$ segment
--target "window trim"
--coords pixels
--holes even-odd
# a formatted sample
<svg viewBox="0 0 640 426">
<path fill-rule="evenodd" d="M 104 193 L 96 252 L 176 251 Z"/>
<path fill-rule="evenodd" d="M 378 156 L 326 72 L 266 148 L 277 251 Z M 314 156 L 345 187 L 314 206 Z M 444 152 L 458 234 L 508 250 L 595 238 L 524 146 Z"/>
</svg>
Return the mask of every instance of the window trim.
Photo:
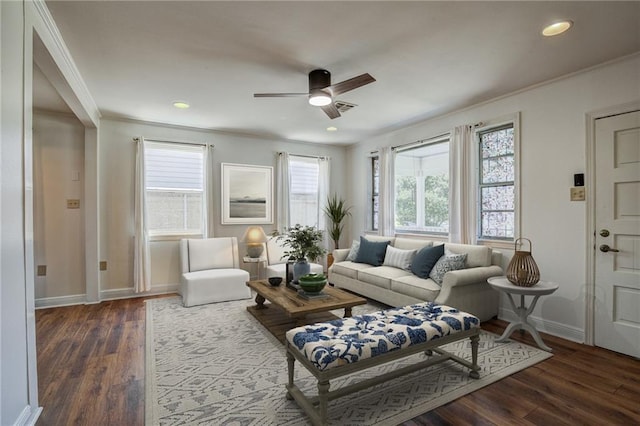
<svg viewBox="0 0 640 426">
<path fill-rule="evenodd" d="M 375 233 L 379 231 L 380 195 L 379 191 L 380 185 L 380 156 L 378 152 L 374 152 L 368 157 L 369 161 L 368 168 L 369 166 L 369 177 L 368 184 L 370 189 L 368 192 L 368 201 L 367 228 L 368 232 Z M 374 163 L 378 162 L 378 174 L 377 178 L 378 182 L 378 192 L 375 191 L 375 183 L 376 177 Z M 374 200 L 376 196 L 378 199 L 378 211 L 376 214 L 374 207 Z M 373 226 L 378 222 L 378 227 Z"/>
<path fill-rule="evenodd" d="M 448 177 L 451 178 L 450 162 L 451 144 L 451 133 L 447 133 L 400 146 L 393 148 L 396 154 L 421 148 L 425 146 L 446 143 L 448 144 Z M 448 240 L 450 233 L 450 229 L 446 232 L 424 231 L 414 230 L 402 230 L 394 226 L 395 234 L 403 236 L 414 236 L 429 237 L 434 240 Z M 396 197 L 394 197 L 394 222 L 395 220 L 396 211 L 395 207 Z M 394 168 L 394 191 L 395 189 L 395 166 Z M 449 196 L 449 204 L 450 202 L 450 194 Z"/>
<path fill-rule="evenodd" d="M 520 190 L 521 186 L 520 171 L 520 112 L 499 117 L 483 123 L 475 128 L 474 133 L 474 143 L 475 149 L 473 150 L 475 170 L 473 177 L 472 188 L 475 188 L 475 207 L 474 211 L 476 216 L 474 223 L 476 228 L 474 231 L 477 244 L 489 246 L 497 248 L 512 249 L 514 241 L 521 236 L 521 201 Z M 480 224 L 481 218 L 480 205 L 481 199 L 480 192 L 481 188 L 480 181 L 480 141 L 479 134 L 493 129 L 497 130 L 510 125 L 513 125 L 514 145 L 514 179 L 513 183 L 514 187 L 514 234 L 513 238 L 481 238 L 479 234 L 481 228 Z"/>
<path fill-rule="evenodd" d="M 144 139 L 143 143 L 147 144 L 144 149 L 148 152 L 149 148 L 155 146 L 165 146 L 177 151 L 183 150 L 194 151 L 198 148 L 202 149 L 202 190 L 183 189 L 177 190 L 174 192 L 190 193 L 200 193 L 202 198 L 201 226 L 198 232 L 168 232 L 165 230 L 156 230 L 148 229 L 149 241 L 177 241 L 184 238 L 205 238 L 206 229 L 209 225 L 209 214 L 210 210 L 209 201 L 209 188 L 208 181 L 209 171 L 208 150 L 210 145 L 203 143 L 184 142 L 152 139 Z M 148 189 L 145 181 L 145 211 L 147 208 L 147 196 L 148 192 L 161 191 L 164 189 L 174 191 L 174 188 L 158 188 Z M 145 174 L 147 173 L 145 160 Z M 144 214 L 148 216 L 148 211 Z"/>
</svg>

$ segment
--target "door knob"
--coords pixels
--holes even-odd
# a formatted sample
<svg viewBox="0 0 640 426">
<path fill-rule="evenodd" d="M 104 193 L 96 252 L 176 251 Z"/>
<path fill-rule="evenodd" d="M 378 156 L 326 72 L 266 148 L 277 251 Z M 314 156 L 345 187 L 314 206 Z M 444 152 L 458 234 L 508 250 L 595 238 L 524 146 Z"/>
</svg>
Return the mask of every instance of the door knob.
<svg viewBox="0 0 640 426">
<path fill-rule="evenodd" d="M 610 248 L 608 245 L 604 244 L 601 244 L 599 248 L 601 252 L 619 252 L 619 250 L 614 248 Z"/>
</svg>

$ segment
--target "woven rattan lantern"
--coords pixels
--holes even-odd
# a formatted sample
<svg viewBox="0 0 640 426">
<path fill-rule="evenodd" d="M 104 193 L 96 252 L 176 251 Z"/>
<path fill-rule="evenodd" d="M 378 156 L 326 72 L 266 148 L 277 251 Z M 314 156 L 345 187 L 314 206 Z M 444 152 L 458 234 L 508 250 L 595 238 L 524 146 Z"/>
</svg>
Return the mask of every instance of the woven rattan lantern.
<svg viewBox="0 0 640 426">
<path fill-rule="evenodd" d="M 531 254 L 532 244 L 530 240 L 526 238 L 518 238 L 515 242 L 515 253 L 507 268 L 506 275 L 508 280 L 516 286 L 526 287 L 530 287 L 536 284 L 540 279 L 540 272 Z M 529 241 L 529 251 L 517 250 L 519 241 L 524 240 Z"/>
</svg>

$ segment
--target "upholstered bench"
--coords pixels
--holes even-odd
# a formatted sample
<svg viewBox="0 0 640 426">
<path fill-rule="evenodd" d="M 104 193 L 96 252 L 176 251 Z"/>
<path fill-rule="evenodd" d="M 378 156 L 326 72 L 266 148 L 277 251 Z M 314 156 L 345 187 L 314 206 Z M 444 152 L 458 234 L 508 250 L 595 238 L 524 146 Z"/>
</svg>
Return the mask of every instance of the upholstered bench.
<svg viewBox="0 0 640 426">
<path fill-rule="evenodd" d="M 470 369 L 470 377 L 479 379 L 479 368 L 477 361 L 480 322 L 477 317 L 447 306 L 427 302 L 399 308 L 395 308 L 364 315 L 294 328 L 286 332 L 286 353 L 288 364 L 287 398 L 296 400 L 315 425 L 327 425 L 327 407 L 329 401 L 429 366 L 449 360 L 454 361 Z M 383 375 L 358 382 L 330 392 L 330 380 L 368 368 L 415 354 L 425 351 L 427 358 L 414 364 L 394 370 Z M 294 365 L 296 359 L 317 378 L 318 396 L 309 399 L 294 383 Z M 472 353 L 470 362 L 438 348 L 443 345 L 470 337 Z"/>
</svg>

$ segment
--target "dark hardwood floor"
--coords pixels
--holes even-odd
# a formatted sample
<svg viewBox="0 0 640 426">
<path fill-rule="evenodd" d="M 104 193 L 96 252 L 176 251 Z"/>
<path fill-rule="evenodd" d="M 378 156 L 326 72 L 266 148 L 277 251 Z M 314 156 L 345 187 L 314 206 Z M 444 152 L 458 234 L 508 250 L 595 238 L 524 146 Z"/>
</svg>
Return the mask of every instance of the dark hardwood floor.
<svg viewBox="0 0 640 426">
<path fill-rule="evenodd" d="M 38 375 L 40 404 L 44 408 L 37 425 L 144 425 L 144 384 L 145 306 L 142 298 L 104 302 L 100 304 L 36 310 Z M 545 342 L 554 349 L 554 356 L 534 366 L 404 423 L 405 426 L 434 425 L 640 425 L 640 360 L 605 350 L 578 344 L 548 335 L 543 335 Z M 504 330 L 506 322 L 493 320 L 482 325 L 484 329 L 499 334 Z M 513 338 L 535 346 L 528 334 L 514 333 Z"/>
</svg>

